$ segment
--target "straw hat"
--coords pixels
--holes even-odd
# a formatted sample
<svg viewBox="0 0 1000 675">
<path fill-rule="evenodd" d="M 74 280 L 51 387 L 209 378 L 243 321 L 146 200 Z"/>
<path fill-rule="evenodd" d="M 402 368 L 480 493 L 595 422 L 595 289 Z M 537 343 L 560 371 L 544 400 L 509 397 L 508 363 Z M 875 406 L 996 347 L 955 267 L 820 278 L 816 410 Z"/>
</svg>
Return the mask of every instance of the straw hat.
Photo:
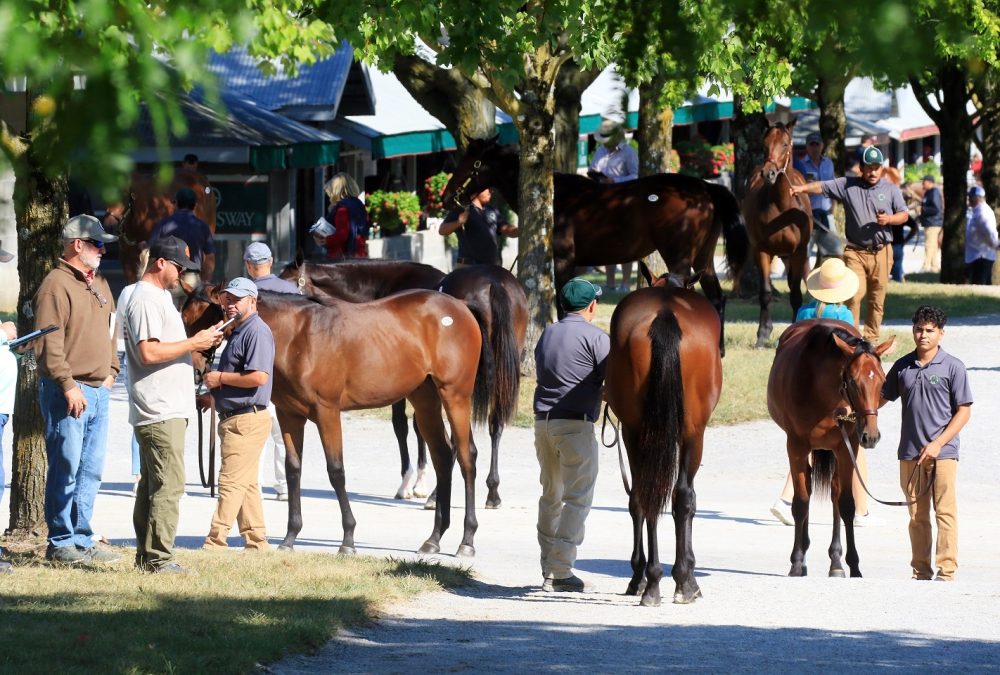
<svg viewBox="0 0 1000 675">
<path fill-rule="evenodd" d="M 840 258 L 829 258 L 819 268 L 811 272 L 807 279 L 807 289 L 813 297 L 821 302 L 828 303 L 841 303 L 853 297 L 859 288 L 860 280 L 857 274 L 848 268 Z"/>
</svg>

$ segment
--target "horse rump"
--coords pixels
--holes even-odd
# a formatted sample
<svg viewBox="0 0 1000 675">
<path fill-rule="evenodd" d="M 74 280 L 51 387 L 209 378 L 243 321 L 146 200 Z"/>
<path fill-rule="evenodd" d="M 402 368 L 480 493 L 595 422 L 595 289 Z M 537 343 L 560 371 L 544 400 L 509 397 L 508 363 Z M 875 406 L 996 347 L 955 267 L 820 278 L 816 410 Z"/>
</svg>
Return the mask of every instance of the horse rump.
<svg viewBox="0 0 1000 675">
<path fill-rule="evenodd" d="M 648 333 L 652 350 L 648 386 L 644 404 L 644 414 L 637 436 L 637 446 L 634 450 L 630 448 L 629 457 L 632 468 L 635 497 L 644 517 L 653 518 L 663 511 L 677 478 L 680 445 L 684 427 L 684 405 L 680 355 L 681 329 L 672 311 L 665 309 L 660 311 L 652 323 Z"/>
</svg>

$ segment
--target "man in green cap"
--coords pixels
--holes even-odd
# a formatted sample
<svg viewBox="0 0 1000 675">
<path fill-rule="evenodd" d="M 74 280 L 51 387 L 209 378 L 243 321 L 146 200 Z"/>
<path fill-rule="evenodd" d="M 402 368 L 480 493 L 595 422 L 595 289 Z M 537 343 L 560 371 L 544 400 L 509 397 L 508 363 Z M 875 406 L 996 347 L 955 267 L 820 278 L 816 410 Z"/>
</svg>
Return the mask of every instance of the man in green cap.
<svg viewBox="0 0 1000 675">
<path fill-rule="evenodd" d="M 793 186 L 790 191 L 793 196 L 801 193 L 826 195 L 842 202 L 845 207 L 845 233 L 847 242 L 844 258 L 845 264 L 858 275 L 861 283 L 856 294 L 847 304 L 853 315 L 855 323 L 860 327 L 860 310 L 862 299 L 867 302 L 867 310 L 863 330 L 864 339 L 876 342 L 880 332 L 886 292 L 893 262 L 891 226 L 905 224 L 909 218 L 904 199 L 898 187 L 883 177 L 883 154 L 878 147 L 871 145 L 863 151 L 860 177 L 851 176 Z"/>
<path fill-rule="evenodd" d="M 543 578 L 543 591 L 581 592 L 587 590 L 587 584 L 573 574 L 577 548 L 583 542 L 585 521 L 591 507 L 598 470 L 598 449 L 594 427 L 601 403 L 606 359 L 611 346 L 609 336 L 591 323 L 595 315 L 601 290 L 582 277 L 572 278 L 560 291 L 559 297 L 566 314 L 562 320 L 545 329 L 535 349 L 537 381 L 534 397 L 535 429 L 535 448 L 540 467 L 541 496 L 539 502 L 537 529 Z"/>
</svg>

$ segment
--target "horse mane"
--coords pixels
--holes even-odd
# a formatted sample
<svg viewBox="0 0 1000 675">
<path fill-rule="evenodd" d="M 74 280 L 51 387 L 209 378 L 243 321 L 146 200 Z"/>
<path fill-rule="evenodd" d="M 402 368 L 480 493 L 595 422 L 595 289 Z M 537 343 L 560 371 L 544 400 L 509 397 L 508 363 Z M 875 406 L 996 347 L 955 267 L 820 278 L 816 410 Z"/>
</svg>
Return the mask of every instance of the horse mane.
<svg viewBox="0 0 1000 675">
<path fill-rule="evenodd" d="M 863 338 L 852 334 L 846 330 L 835 326 L 831 331 L 831 335 L 836 335 L 850 346 L 854 348 L 856 353 L 865 353 L 875 355 L 875 348 L 873 344 Z"/>
</svg>

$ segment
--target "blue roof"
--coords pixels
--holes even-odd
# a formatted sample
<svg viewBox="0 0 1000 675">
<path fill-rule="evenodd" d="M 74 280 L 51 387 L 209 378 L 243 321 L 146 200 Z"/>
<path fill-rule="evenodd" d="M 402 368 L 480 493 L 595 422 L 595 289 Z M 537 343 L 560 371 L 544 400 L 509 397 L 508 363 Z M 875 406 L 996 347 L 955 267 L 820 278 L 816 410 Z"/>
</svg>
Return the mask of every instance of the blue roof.
<svg viewBox="0 0 1000 675">
<path fill-rule="evenodd" d="M 366 69 L 354 65 L 353 49 L 344 41 L 336 52 L 312 65 L 302 65 L 293 78 L 279 69 L 275 75 L 265 75 L 258 66 L 255 58 L 249 55 L 244 47 L 238 46 L 225 53 L 211 52 L 209 67 L 228 91 L 253 99 L 264 108 L 300 120 L 321 121 L 334 119 L 339 114 L 362 114 L 371 111 L 371 88 Z"/>
</svg>

